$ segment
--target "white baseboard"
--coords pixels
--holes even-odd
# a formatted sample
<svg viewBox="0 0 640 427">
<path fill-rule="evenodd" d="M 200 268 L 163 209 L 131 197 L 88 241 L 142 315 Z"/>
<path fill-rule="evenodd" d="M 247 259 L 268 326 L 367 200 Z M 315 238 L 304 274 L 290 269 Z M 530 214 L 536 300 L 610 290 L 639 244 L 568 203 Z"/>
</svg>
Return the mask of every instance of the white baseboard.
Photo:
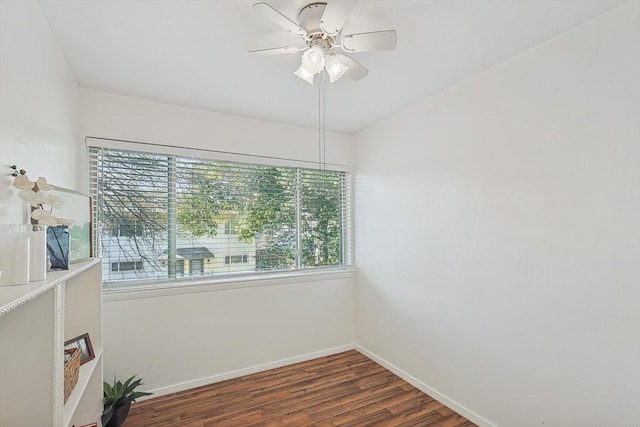
<svg viewBox="0 0 640 427">
<path fill-rule="evenodd" d="M 348 344 L 311 353 L 304 354 L 236 370 L 197 379 L 151 390 L 152 396 L 141 398 L 137 401 L 142 401 L 153 398 L 187 390 L 260 372 L 339 353 L 354 349 L 366 356 L 441 403 L 481 427 L 496 427 L 494 424 L 426 384 L 372 352 L 357 344 Z"/>
<path fill-rule="evenodd" d="M 494 424 L 463 406 L 454 400 L 443 394 L 404 371 L 363 347 L 356 344 L 355 349 L 372 360 L 381 365 L 412 385 L 430 396 L 444 405 L 481 427 L 496 427 Z"/>
<path fill-rule="evenodd" d="M 154 395 L 138 399 L 138 401 L 142 401 L 156 397 L 162 396 L 195 388 L 252 374 L 293 364 L 331 355 L 355 349 L 355 344 L 348 344 L 336 347 L 283 359 L 223 373 L 184 382 L 154 389 L 149 391 Z"/>
</svg>

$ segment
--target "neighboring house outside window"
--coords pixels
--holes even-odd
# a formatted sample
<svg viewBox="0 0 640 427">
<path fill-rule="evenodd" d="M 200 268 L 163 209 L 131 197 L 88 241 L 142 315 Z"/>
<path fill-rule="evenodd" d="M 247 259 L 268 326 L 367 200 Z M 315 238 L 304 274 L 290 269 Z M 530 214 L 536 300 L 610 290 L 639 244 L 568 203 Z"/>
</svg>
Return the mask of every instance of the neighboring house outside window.
<svg viewBox="0 0 640 427">
<path fill-rule="evenodd" d="M 176 253 L 177 260 L 176 267 L 176 274 L 183 275 L 187 272 L 192 275 L 212 274 L 215 270 L 216 262 L 214 254 L 207 247 L 194 247 L 190 248 L 177 248 Z M 167 265 L 168 261 L 168 251 L 165 250 L 158 259 L 162 265 Z"/>
</svg>

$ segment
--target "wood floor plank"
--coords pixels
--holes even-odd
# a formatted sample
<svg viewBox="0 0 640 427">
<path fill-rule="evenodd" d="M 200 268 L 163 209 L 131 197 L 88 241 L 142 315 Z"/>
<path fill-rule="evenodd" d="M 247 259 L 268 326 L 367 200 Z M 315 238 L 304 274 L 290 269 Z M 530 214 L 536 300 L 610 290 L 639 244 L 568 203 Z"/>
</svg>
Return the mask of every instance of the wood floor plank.
<svg viewBox="0 0 640 427">
<path fill-rule="evenodd" d="M 133 404 L 128 418 L 123 427 L 221 427 L 340 426 L 419 426 L 442 427 L 471 427 L 475 425 L 355 350 L 287 366 L 140 402 Z"/>
</svg>

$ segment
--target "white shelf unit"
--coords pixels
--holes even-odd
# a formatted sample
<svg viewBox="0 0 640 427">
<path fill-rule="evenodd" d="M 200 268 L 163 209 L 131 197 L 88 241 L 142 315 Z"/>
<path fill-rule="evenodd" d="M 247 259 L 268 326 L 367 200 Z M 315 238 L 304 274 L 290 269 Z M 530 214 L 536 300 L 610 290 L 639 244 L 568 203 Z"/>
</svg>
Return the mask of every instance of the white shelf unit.
<svg viewBox="0 0 640 427">
<path fill-rule="evenodd" d="M 99 421 L 102 410 L 102 370 L 103 364 L 102 327 L 101 265 L 99 259 L 92 259 L 88 261 L 72 264 L 69 271 L 48 272 L 46 280 L 23 285 L 0 288 L 0 426 L 30 426 L 77 427 Z M 80 367 L 78 382 L 65 403 L 63 397 L 64 342 L 88 332 L 96 357 Z"/>
</svg>

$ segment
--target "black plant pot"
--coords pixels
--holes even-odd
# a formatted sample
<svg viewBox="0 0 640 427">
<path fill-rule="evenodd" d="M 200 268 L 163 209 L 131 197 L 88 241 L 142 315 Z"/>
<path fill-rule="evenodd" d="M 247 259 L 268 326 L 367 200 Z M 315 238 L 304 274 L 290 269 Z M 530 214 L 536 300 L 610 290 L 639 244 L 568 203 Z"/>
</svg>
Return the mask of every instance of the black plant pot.
<svg viewBox="0 0 640 427">
<path fill-rule="evenodd" d="M 131 402 L 124 404 L 115 408 L 111 418 L 104 427 L 118 427 L 122 425 L 127 417 L 131 406 Z"/>
</svg>

